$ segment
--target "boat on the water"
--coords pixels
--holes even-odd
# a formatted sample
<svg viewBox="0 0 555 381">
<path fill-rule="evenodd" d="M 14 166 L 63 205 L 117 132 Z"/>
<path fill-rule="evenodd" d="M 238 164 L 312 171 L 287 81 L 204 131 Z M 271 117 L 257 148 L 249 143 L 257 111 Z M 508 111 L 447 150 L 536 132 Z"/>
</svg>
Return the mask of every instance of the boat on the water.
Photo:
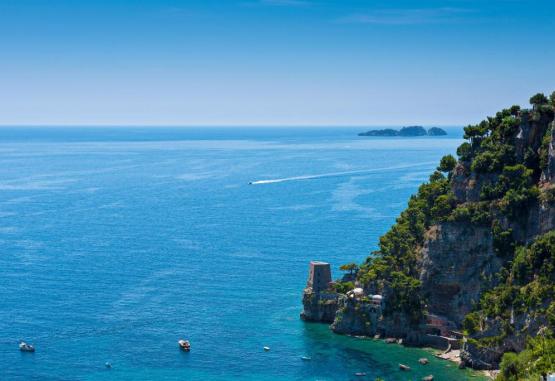
<svg viewBox="0 0 555 381">
<path fill-rule="evenodd" d="M 178 343 L 179 347 L 183 350 L 187 352 L 189 352 L 191 348 L 190 342 L 187 340 L 179 340 Z"/>
<path fill-rule="evenodd" d="M 358 377 L 366 376 L 366 373 L 364 372 L 359 372 L 355 373 L 355 376 L 360 376 Z"/>
<path fill-rule="evenodd" d="M 301 359 L 301 360 L 306 361 L 311 361 L 311 357 L 306 356 L 302 356 Z"/>
<path fill-rule="evenodd" d="M 25 352 L 35 352 L 35 347 L 32 345 L 22 341 L 21 343 L 20 341 L 19 347 L 20 351 Z"/>
<path fill-rule="evenodd" d="M 270 347 L 266 346 L 263 347 L 264 351 L 268 352 L 269 350 L 270 352 Z"/>
<path fill-rule="evenodd" d="M 400 370 L 405 371 L 409 371 L 411 368 L 408 366 L 403 364 L 399 364 L 399 366 Z"/>
</svg>

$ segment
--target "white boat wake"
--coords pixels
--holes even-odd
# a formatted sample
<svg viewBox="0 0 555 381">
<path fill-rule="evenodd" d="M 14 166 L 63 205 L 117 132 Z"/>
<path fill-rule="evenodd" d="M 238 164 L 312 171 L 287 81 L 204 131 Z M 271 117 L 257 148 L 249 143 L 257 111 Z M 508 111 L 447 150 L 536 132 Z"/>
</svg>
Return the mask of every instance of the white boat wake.
<svg viewBox="0 0 555 381">
<path fill-rule="evenodd" d="M 422 166 L 436 163 L 434 160 L 429 162 L 423 162 L 411 164 L 394 166 L 353 171 L 337 172 L 313 175 L 309 175 L 290 177 L 286 178 L 274 179 L 260 180 L 249 182 L 249 184 L 254 185 L 258 185 L 269 184 L 293 181 L 306 180 L 334 177 L 351 176 L 349 175 L 365 174 L 378 172 L 382 172 L 392 170 L 409 168 Z"/>
</svg>

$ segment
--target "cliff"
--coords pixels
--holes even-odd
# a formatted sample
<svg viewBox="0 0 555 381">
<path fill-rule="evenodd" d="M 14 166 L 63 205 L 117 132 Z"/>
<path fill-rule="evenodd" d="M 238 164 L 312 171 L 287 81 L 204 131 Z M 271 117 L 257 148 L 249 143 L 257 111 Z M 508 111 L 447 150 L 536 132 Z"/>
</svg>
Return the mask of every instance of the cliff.
<svg viewBox="0 0 555 381">
<path fill-rule="evenodd" d="M 335 319 L 338 308 L 340 294 L 332 292 L 321 294 L 312 292 L 312 290 L 308 289 L 303 292 L 303 310 L 301 314 L 301 318 L 306 321 L 318 322 L 333 323 Z"/>
<path fill-rule="evenodd" d="M 371 255 L 360 267 L 352 286 L 361 288 L 365 293 L 356 298 L 338 297 L 334 322 L 330 325 L 335 332 L 359 335 L 378 335 L 399 338 L 410 344 L 439 346 L 462 345 L 462 364 L 485 370 L 501 367 L 500 380 L 519 379 L 555 371 L 555 350 L 547 353 L 537 348 L 555 348 L 555 164 L 555 92 L 549 99 L 541 94 L 531 97 L 532 109 L 526 110 L 514 106 L 465 129 L 465 142 L 457 150 L 458 160 L 450 155 L 444 157 L 428 182 L 422 185 L 389 231 L 380 238 L 379 250 Z M 384 302 L 379 309 L 368 303 L 368 296 L 382 294 Z M 336 290 L 345 289 L 340 281 L 332 287 Z"/>
</svg>

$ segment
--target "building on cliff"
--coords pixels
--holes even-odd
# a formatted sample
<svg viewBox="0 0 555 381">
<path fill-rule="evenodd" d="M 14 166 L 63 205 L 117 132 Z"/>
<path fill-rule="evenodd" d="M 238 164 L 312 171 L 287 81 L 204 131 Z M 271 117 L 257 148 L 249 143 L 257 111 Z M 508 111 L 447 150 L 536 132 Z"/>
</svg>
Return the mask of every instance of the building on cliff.
<svg viewBox="0 0 555 381">
<path fill-rule="evenodd" d="M 383 302 L 383 296 L 381 295 L 372 295 L 371 300 L 371 301 L 373 305 L 377 305 L 381 306 Z"/>
<path fill-rule="evenodd" d="M 311 289 L 313 293 L 318 294 L 322 291 L 327 290 L 329 286 L 332 281 L 330 264 L 325 262 L 315 261 L 311 261 L 309 267 L 309 274 L 306 287 Z"/>
<path fill-rule="evenodd" d="M 301 318 L 306 321 L 310 321 L 331 323 L 334 321 L 338 306 L 338 302 L 339 294 L 331 289 L 332 280 L 330 264 L 318 261 L 311 261 L 309 267 L 309 273 L 307 283 L 303 293 L 303 310 L 301 314 Z"/>
</svg>

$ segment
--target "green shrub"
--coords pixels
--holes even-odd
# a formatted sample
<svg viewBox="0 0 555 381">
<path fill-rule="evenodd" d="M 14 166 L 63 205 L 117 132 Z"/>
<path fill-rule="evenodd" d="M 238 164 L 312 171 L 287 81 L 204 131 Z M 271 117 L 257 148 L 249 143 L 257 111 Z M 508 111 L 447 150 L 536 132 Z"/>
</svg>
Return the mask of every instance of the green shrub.
<svg viewBox="0 0 555 381">
<path fill-rule="evenodd" d="M 451 172 L 455 167 L 457 163 L 456 159 L 451 155 L 446 155 L 444 156 L 443 156 L 438 167 L 437 168 L 438 171 L 445 172 Z"/>
<path fill-rule="evenodd" d="M 555 372 L 555 340 L 551 332 L 547 330 L 536 337 L 529 340 L 526 349 L 518 354 L 511 352 L 505 353 L 500 364 L 500 373 L 495 381 L 540 380 L 540 377 Z"/>
<path fill-rule="evenodd" d="M 546 96 L 542 93 L 539 93 L 531 97 L 529 101 L 531 105 L 540 105 L 547 104 L 548 102 L 548 100 Z"/>
<path fill-rule="evenodd" d="M 353 282 L 337 282 L 333 284 L 333 290 L 338 293 L 345 294 L 355 288 Z"/>
<path fill-rule="evenodd" d="M 470 143 L 466 142 L 465 142 L 458 147 L 456 152 L 458 156 L 461 161 L 468 161 L 472 159 L 472 147 Z"/>
<path fill-rule="evenodd" d="M 490 207 L 489 203 L 485 202 L 476 202 L 463 204 L 458 205 L 452 212 L 450 216 L 446 220 L 454 222 L 468 222 L 477 225 L 488 226 L 491 222 Z"/>
<path fill-rule="evenodd" d="M 494 221 L 492 225 L 492 231 L 493 247 L 496 254 L 501 257 L 508 258 L 512 258 L 514 253 L 514 249 L 515 243 L 513 239 L 513 231 L 511 228 L 503 229 L 498 221 Z"/>
<path fill-rule="evenodd" d="M 552 125 L 550 123 L 549 126 L 544 135 L 542 141 L 541 146 L 539 150 L 539 165 L 540 169 L 544 170 L 546 169 L 548 165 L 549 147 L 551 140 Z"/>
<path fill-rule="evenodd" d="M 434 204 L 430 211 L 431 216 L 433 221 L 438 222 L 446 220 L 456 206 L 456 201 L 453 194 L 449 193 L 450 194 L 444 194 L 439 196 L 435 199 Z"/>
<path fill-rule="evenodd" d="M 472 312 L 468 314 L 467 314 L 464 319 L 462 324 L 463 328 L 466 332 L 467 335 L 471 335 L 481 330 L 481 324 L 482 318 L 479 312 Z"/>
</svg>

